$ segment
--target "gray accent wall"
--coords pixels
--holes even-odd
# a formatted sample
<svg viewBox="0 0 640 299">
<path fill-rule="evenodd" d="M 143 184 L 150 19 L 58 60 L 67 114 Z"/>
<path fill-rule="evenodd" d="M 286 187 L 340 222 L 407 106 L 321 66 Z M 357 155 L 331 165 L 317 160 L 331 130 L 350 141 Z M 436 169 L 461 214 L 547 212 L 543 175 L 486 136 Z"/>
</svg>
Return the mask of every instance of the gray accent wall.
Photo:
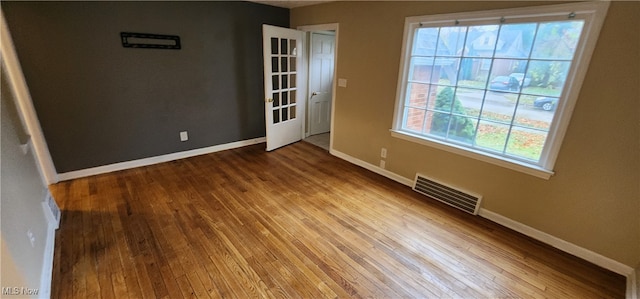
<svg viewBox="0 0 640 299">
<path fill-rule="evenodd" d="M 262 24 L 289 27 L 289 13 L 287 9 L 246 2 L 3 2 L 2 6 L 57 173 L 61 173 L 222 144 L 265 136 L 262 43 Z M 135 32 L 181 36 L 181 50 L 123 48 L 119 32 Z M 180 142 L 179 131 L 189 131 L 189 141 Z"/>
</svg>

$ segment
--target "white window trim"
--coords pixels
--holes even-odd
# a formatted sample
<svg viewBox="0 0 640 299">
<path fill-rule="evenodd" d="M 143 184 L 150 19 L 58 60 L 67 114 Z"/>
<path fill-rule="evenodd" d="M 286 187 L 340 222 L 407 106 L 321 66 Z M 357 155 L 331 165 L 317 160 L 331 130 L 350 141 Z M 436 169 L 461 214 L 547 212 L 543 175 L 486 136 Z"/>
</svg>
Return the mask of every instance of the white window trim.
<svg viewBox="0 0 640 299">
<path fill-rule="evenodd" d="M 424 16 L 406 17 L 405 21 L 400 68 L 399 72 L 393 124 L 391 131 L 391 136 L 465 156 L 545 179 L 549 179 L 554 173 L 553 169 L 584 79 L 601 28 L 609 6 L 609 1 L 598 1 L 553 5 L 548 5 L 519 8 L 458 13 Z M 578 43 L 574 57 L 574 62 L 567 76 L 561 103 L 557 108 L 552 125 L 549 131 L 548 143 L 543 150 L 540 160 L 540 165 L 531 164 L 514 159 L 460 146 L 415 134 L 402 130 L 402 123 L 406 89 L 404 87 L 409 72 L 405 72 L 409 65 L 412 47 L 413 29 L 420 24 L 437 23 L 452 20 L 458 21 L 460 25 L 486 24 L 492 21 L 499 25 L 503 15 L 506 21 L 517 19 L 519 23 L 533 17 L 537 23 L 545 16 L 558 17 L 556 16 L 574 14 L 585 21 L 583 29 L 583 37 Z"/>
</svg>

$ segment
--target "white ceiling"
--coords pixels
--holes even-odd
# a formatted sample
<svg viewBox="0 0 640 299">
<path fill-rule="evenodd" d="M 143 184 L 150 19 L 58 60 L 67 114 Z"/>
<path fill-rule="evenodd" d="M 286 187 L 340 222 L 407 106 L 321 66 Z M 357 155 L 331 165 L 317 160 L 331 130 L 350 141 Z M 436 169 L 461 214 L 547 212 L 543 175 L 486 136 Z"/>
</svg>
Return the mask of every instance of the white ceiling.
<svg viewBox="0 0 640 299">
<path fill-rule="evenodd" d="M 334 1 L 336 0 L 318 0 L 320 1 L 312 0 L 251 0 L 249 1 L 278 7 L 289 8 L 289 9 L 298 7 L 307 6 L 328 2 Z"/>
</svg>

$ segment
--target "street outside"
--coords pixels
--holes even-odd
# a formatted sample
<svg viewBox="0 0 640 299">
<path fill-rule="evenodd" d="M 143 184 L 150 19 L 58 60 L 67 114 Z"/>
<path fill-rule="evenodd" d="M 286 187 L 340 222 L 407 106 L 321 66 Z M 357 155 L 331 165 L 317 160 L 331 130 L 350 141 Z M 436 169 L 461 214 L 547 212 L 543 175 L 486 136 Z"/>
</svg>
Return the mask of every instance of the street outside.
<svg viewBox="0 0 640 299">
<path fill-rule="evenodd" d="M 513 115 L 515 103 L 510 102 L 505 93 L 488 91 L 485 98 L 483 110 L 491 112 L 510 116 Z M 517 112 L 518 118 L 523 118 L 550 123 L 554 115 L 553 111 L 547 111 L 528 105 L 520 105 Z M 477 92 L 475 93 L 457 93 L 457 96 L 463 107 L 473 109 L 479 110 L 482 103 L 483 93 L 481 92 Z"/>
</svg>

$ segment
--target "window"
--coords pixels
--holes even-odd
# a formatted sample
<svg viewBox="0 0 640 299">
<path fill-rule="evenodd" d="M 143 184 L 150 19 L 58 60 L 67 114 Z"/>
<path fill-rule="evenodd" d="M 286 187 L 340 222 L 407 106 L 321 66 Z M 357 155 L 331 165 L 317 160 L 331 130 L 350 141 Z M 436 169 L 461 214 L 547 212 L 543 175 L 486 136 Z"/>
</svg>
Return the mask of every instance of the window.
<svg viewBox="0 0 640 299">
<path fill-rule="evenodd" d="M 553 166 L 576 99 L 608 5 L 601 2 L 584 3 L 406 18 L 403 51 L 392 135 L 401 138 L 446 150 L 545 178 L 553 174 Z"/>
</svg>

